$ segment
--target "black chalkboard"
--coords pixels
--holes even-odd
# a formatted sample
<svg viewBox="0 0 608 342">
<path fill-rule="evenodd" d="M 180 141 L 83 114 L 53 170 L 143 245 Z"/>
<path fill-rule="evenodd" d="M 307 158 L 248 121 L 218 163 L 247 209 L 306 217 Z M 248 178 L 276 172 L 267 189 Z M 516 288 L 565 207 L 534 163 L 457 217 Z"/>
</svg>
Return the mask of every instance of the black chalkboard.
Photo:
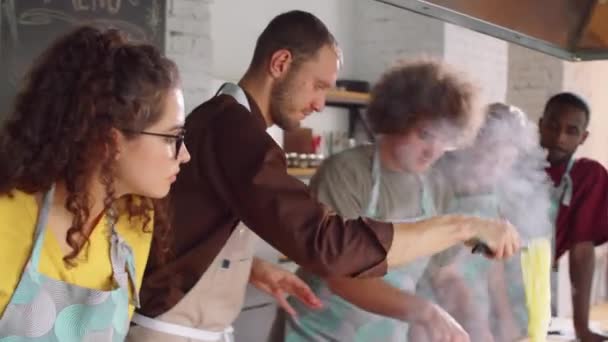
<svg viewBox="0 0 608 342">
<path fill-rule="evenodd" d="M 0 0 L 0 121 L 11 108 L 13 99 L 22 77 L 35 57 L 39 55 L 54 39 L 78 25 L 87 24 L 105 28 L 117 28 L 127 33 L 132 40 L 150 42 L 164 49 L 166 0 Z"/>
</svg>

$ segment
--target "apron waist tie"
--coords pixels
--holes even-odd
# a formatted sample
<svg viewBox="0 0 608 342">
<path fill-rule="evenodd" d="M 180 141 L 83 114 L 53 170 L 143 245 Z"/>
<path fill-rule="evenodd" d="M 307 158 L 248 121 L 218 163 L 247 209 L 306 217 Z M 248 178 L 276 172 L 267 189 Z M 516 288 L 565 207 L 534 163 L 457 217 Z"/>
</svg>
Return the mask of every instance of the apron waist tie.
<svg viewBox="0 0 608 342">
<path fill-rule="evenodd" d="M 158 319 L 147 317 L 137 313 L 133 313 L 132 322 L 133 322 L 140 326 L 156 331 L 172 335 L 193 339 L 200 341 L 215 341 L 232 342 L 233 327 L 231 325 L 224 330 L 219 332 L 193 328 L 184 326 L 177 324 L 162 321 Z"/>
</svg>

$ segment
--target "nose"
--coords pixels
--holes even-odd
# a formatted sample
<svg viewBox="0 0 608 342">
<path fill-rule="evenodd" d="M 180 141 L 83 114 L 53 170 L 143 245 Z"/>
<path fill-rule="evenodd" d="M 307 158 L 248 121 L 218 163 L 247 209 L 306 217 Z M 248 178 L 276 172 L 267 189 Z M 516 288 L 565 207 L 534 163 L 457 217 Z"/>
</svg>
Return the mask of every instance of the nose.
<svg viewBox="0 0 608 342">
<path fill-rule="evenodd" d="M 325 94 L 322 95 L 314 99 L 312 103 L 312 109 L 316 112 L 321 112 L 325 108 L 326 96 Z"/>
<path fill-rule="evenodd" d="M 425 158 L 434 159 L 438 158 L 440 156 L 444 153 L 445 149 L 445 144 L 435 139 L 432 143 L 428 145 L 424 151 L 424 154 Z"/>
<path fill-rule="evenodd" d="M 564 130 L 560 130 L 557 135 L 556 139 L 558 147 L 559 146 L 564 146 L 565 143 L 567 143 L 568 136 Z"/>
<path fill-rule="evenodd" d="M 181 148 L 179 152 L 178 159 L 180 164 L 184 164 L 190 161 L 191 157 L 191 156 L 185 143 L 184 143 Z"/>
<path fill-rule="evenodd" d="M 436 152 L 435 152 L 436 150 L 434 146 L 430 145 L 428 146 L 422 150 L 422 154 L 423 158 L 428 160 L 433 158 Z"/>
</svg>

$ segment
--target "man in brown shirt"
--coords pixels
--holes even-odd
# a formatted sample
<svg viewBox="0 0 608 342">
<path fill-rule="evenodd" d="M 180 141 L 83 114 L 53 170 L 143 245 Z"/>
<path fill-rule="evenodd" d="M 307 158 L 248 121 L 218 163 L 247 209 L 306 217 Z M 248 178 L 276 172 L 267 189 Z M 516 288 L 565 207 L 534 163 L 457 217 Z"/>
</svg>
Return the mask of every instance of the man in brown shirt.
<svg viewBox="0 0 608 342">
<path fill-rule="evenodd" d="M 217 96 L 197 107 L 187 118 L 185 142 L 191 151 L 192 161 L 185 166 L 171 192 L 174 234 L 170 261 L 163 265 L 150 258 L 141 291 L 141 307 L 129 336 L 130 341 L 187 341 L 194 340 L 223 341 L 230 332 L 229 325 L 239 312 L 251 268 L 253 251 L 249 239 L 249 229 L 304 268 L 323 277 L 332 276 L 366 277 L 384 275 L 388 267 L 404 264 L 418 257 L 434 254 L 455 244 L 478 239 L 488 244 L 498 258 L 510 256 L 519 246 L 519 239 L 514 228 L 507 222 L 460 216 L 442 216 L 414 223 L 382 223 L 363 218 L 345 220 L 317 202 L 303 183 L 288 175 L 283 151 L 265 131 L 273 123 L 286 130 L 294 128 L 308 115 L 323 109 L 327 91 L 334 86 L 341 58 L 335 40 L 322 22 L 310 13 L 292 10 L 273 19 L 258 39 L 250 67 L 238 85 L 230 85 L 231 90 Z"/>
</svg>

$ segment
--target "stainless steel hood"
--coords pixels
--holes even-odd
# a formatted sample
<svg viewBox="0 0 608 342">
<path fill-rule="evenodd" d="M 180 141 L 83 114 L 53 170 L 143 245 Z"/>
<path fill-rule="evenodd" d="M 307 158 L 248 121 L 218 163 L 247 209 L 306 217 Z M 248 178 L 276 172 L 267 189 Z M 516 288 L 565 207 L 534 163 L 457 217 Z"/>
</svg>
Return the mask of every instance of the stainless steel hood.
<svg viewBox="0 0 608 342">
<path fill-rule="evenodd" d="M 374 0 L 379 2 L 415 12 L 461 26 L 564 59 L 572 61 L 608 59 L 608 0 Z"/>
</svg>

